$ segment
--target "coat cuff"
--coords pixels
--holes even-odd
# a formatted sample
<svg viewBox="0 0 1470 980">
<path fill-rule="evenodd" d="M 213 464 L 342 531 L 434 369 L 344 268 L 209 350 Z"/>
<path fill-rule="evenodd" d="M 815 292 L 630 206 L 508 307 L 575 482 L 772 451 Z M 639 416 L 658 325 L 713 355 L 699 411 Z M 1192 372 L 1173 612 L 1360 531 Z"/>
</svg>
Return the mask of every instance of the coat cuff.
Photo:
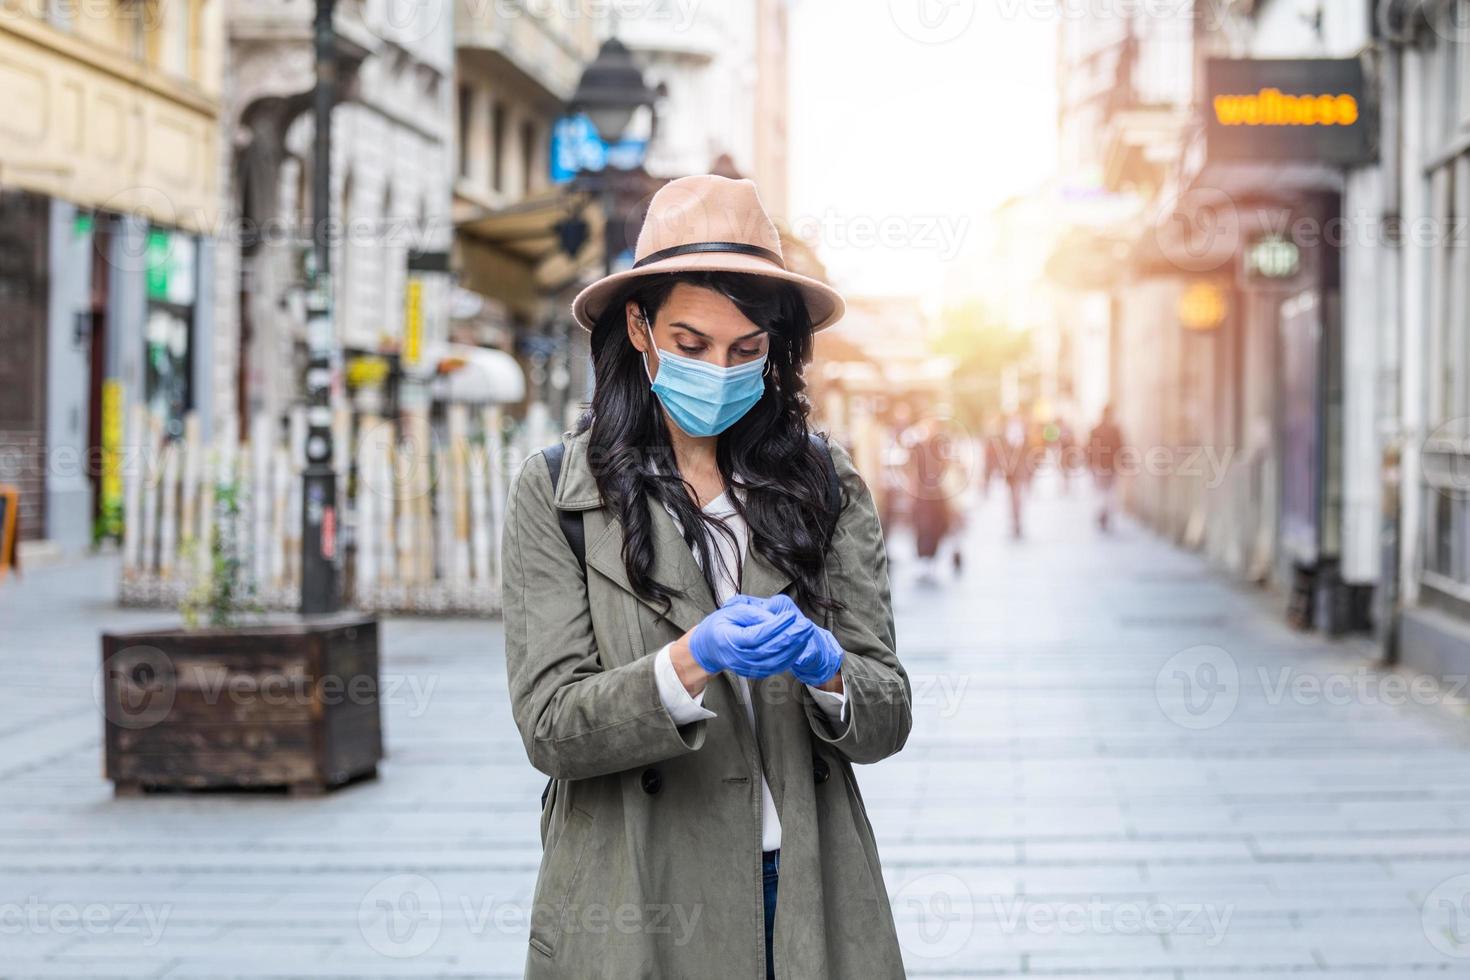
<svg viewBox="0 0 1470 980">
<path fill-rule="evenodd" d="M 654 655 L 654 672 L 659 698 L 676 725 L 680 726 L 701 720 L 718 717 L 716 713 L 703 707 L 702 703 L 705 691 L 701 691 L 697 697 L 690 695 L 679 679 L 671 659 L 671 644 L 667 644 Z"/>
<path fill-rule="evenodd" d="M 846 722 L 847 714 L 847 698 L 845 692 L 830 692 L 811 685 L 806 686 L 816 703 L 828 720 L 834 726 L 839 727 Z"/>
</svg>

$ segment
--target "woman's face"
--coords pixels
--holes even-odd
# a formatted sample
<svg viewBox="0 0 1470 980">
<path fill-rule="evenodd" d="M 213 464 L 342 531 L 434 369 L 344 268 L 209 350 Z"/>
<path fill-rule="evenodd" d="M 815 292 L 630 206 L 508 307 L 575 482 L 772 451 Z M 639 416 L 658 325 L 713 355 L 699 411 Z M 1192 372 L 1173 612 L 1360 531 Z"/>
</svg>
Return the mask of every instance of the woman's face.
<svg viewBox="0 0 1470 980">
<path fill-rule="evenodd" d="M 673 288 L 651 323 L 654 345 L 650 350 L 649 331 L 638 303 L 631 301 L 626 304 L 628 339 L 639 351 L 648 355 L 650 373 L 657 377 L 658 349 L 667 350 L 722 367 L 733 367 L 756 360 L 768 352 L 769 335 L 746 317 L 729 298 L 718 292 L 686 283 L 678 283 Z"/>
</svg>

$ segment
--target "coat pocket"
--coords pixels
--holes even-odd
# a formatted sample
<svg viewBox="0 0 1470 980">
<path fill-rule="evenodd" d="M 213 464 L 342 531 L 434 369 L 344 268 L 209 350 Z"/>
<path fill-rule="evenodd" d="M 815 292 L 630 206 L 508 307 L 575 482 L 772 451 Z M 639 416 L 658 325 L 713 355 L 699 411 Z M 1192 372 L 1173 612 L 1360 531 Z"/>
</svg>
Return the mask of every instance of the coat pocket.
<svg viewBox="0 0 1470 980">
<path fill-rule="evenodd" d="M 563 825 L 545 852 L 536 886 L 529 942 L 532 947 L 545 956 L 553 957 L 561 935 L 568 904 L 586 864 L 585 854 L 592 835 L 593 817 L 585 811 L 572 806 Z"/>
</svg>

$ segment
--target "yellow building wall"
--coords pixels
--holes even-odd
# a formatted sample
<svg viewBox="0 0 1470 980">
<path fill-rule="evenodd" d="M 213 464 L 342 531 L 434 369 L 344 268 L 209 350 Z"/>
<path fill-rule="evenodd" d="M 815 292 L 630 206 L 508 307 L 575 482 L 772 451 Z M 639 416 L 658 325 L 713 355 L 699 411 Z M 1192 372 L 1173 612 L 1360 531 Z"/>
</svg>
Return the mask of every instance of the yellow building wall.
<svg viewBox="0 0 1470 980">
<path fill-rule="evenodd" d="M 0 0 L 0 187 L 21 188 L 90 207 L 145 216 L 155 223 L 202 232 L 217 231 L 216 152 L 223 37 L 220 0 L 53 0 L 50 20 L 38 16 L 39 0 Z"/>
</svg>

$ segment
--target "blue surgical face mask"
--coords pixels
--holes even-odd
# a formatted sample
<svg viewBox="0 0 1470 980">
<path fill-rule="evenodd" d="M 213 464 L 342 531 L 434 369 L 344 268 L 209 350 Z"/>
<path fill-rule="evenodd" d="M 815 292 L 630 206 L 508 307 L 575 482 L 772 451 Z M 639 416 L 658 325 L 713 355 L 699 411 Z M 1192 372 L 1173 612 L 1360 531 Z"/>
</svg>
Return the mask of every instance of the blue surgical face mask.
<svg viewBox="0 0 1470 980">
<path fill-rule="evenodd" d="M 735 422 L 760 400 L 765 390 L 764 371 L 768 355 L 764 354 L 757 360 L 731 367 L 723 367 L 658 348 L 659 364 L 657 376 L 649 375 L 651 387 L 672 419 L 683 431 L 692 436 L 710 436 L 719 434 Z M 649 331 L 649 341 L 653 344 L 651 325 L 645 316 L 644 321 Z M 646 351 L 643 356 L 645 371 L 648 375 L 648 359 Z"/>
</svg>

